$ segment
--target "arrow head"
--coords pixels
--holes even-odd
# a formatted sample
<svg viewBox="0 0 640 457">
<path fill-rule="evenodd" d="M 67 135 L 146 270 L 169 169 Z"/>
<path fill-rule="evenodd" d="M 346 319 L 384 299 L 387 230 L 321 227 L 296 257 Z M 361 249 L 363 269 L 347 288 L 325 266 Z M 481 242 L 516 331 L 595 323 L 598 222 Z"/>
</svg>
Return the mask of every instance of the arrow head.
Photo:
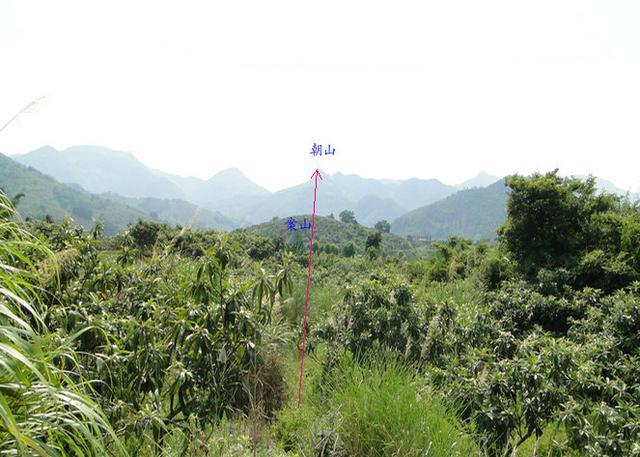
<svg viewBox="0 0 640 457">
<path fill-rule="evenodd" d="M 315 176 L 316 180 L 318 176 L 321 180 L 323 179 L 321 174 L 319 170 L 320 169 L 316 169 L 313 173 L 310 179 L 314 179 Z"/>
</svg>

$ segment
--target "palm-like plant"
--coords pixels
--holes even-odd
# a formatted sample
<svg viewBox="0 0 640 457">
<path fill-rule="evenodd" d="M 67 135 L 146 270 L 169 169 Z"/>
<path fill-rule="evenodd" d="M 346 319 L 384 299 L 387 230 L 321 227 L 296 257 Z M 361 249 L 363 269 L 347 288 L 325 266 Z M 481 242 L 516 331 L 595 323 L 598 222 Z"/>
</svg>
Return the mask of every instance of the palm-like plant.
<svg viewBox="0 0 640 457">
<path fill-rule="evenodd" d="M 0 453 L 11 455 L 103 455 L 124 454 L 123 448 L 99 406 L 86 395 L 89 386 L 78 374 L 78 362 L 72 344 L 85 330 L 70 336 L 50 332 L 42 319 L 38 304 L 37 290 L 38 261 L 46 258 L 49 264 L 56 262 L 53 254 L 34 237 L 13 221 L 14 209 L 9 199 L 0 191 Z"/>
</svg>

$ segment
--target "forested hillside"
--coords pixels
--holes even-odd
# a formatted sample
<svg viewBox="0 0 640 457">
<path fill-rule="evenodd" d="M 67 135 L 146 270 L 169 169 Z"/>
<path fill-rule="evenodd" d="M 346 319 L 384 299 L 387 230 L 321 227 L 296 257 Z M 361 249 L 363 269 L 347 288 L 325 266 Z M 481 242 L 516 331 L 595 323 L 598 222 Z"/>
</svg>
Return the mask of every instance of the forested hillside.
<svg viewBox="0 0 640 457">
<path fill-rule="evenodd" d="M 161 174 L 145 166 L 140 162 L 129 152 L 113 150 L 98 146 L 75 146 L 59 151 L 49 145 L 26 154 L 18 155 L 11 157 L 18 162 L 31 167 L 63 183 L 77 184 L 87 191 L 92 193 L 115 192 L 126 197 L 184 198 L 182 190 L 175 184 Z"/>
<path fill-rule="evenodd" d="M 62 184 L 34 169 L 21 165 L 0 153 L 0 187 L 12 198 L 22 194 L 18 200 L 22 216 L 37 219 L 45 219 L 46 215 L 61 223 L 65 216 L 71 216 L 75 222 L 89 228 L 93 226 L 96 219 L 101 220 L 107 233 L 113 234 L 141 218 L 146 217 L 146 213 L 115 201 L 92 194 L 78 187 Z"/>
<path fill-rule="evenodd" d="M 387 223 L 373 230 L 358 226 L 352 213 L 341 213 L 342 222 L 324 216 L 317 219 L 318 244 L 314 251 L 303 383 L 298 379 L 309 255 L 305 229 L 289 232 L 286 218 L 230 233 L 181 228 L 142 220 L 116 236 L 105 236 L 100 225 L 85 230 L 67 223 L 22 220 L 6 195 L 0 193 L 0 452 L 8 455 L 219 456 L 434 457 L 637 456 L 640 446 L 640 206 L 617 195 L 597 193 L 594 181 L 560 177 L 553 173 L 506 177 L 506 217 L 493 244 L 456 237 L 434 243 L 411 257 L 388 248 L 408 242 L 386 233 Z M 302 385 L 300 408 L 296 397 Z"/>
<path fill-rule="evenodd" d="M 367 240 L 379 234 L 382 249 L 388 253 L 414 255 L 425 243 L 413 243 L 403 238 L 393 234 L 383 232 L 360 225 L 356 220 L 346 223 L 338 220 L 334 217 L 316 216 L 315 221 L 315 231 L 314 244 L 321 250 L 340 252 L 352 244 L 356 248 L 356 252 L 363 253 L 367 244 Z M 286 218 L 275 218 L 268 222 L 250 227 L 241 231 L 254 235 L 258 235 L 279 241 L 297 249 L 307 250 L 311 231 L 298 228 L 300 224 L 304 224 L 305 219 L 310 224 L 310 215 L 306 215 L 296 215 Z M 288 222 L 290 218 L 296 221 L 296 230 L 289 230 Z"/>
<path fill-rule="evenodd" d="M 485 188 L 475 188 L 462 190 L 433 204 L 412 211 L 396 219 L 392 224 L 392 231 L 400 235 L 409 235 L 423 238 L 443 240 L 453 236 L 459 236 L 473 240 L 492 239 L 496 237 L 496 229 L 504 222 L 506 215 L 505 207 L 507 196 L 504 180 L 500 180 Z"/>
<path fill-rule="evenodd" d="M 202 208 L 183 200 L 177 199 L 139 198 L 127 198 L 114 194 L 103 194 L 100 196 L 116 201 L 124 203 L 131 207 L 136 208 L 144 212 L 149 219 L 174 225 L 189 225 L 203 230 L 212 229 L 230 231 L 238 227 L 239 224 L 235 221 L 228 218 L 217 211 L 215 212 Z"/>
</svg>

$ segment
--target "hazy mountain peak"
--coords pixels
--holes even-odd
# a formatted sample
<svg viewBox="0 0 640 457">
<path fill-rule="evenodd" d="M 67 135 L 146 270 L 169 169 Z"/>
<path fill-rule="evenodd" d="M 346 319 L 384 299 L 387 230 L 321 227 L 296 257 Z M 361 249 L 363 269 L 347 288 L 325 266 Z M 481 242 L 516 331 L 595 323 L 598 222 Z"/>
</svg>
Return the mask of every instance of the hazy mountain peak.
<svg viewBox="0 0 640 457">
<path fill-rule="evenodd" d="M 235 167 L 224 169 L 214 174 L 209 180 L 210 181 L 215 179 L 219 179 L 223 178 L 228 179 L 239 179 L 250 180 L 240 169 Z"/>
<path fill-rule="evenodd" d="M 482 171 L 475 176 L 461 183 L 454 186 L 459 189 L 466 189 L 478 187 L 486 187 L 500 180 L 500 177 L 494 176 Z"/>
<path fill-rule="evenodd" d="M 79 156 L 83 156 L 88 159 L 91 156 L 96 156 L 108 158 L 117 158 L 130 160 L 144 166 L 132 153 L 128 151 L 116 150 L 101 146 L 93 145 L 76 145 L 67 148 L 61 152 L 64 153 Z"/>
<path fill-rule="evenodd" d="M 21 154 L 14 154 L 9 157 L 15 159 L 26 156 L 31 155 L 37 156 L 48 155 L 59 153 L 59 151 L 50 145 L 45 145 L 35 150 L 27 153 Z"/>
<path fill-rule="evenodd" d="M 113 150 L 102 146 L 86 145 L 70 146 L 62 151 L 58 151 L 50 146 L 43 147 L 29 153 L 14 157 L 16 161 L 36 169 L 50 176 L 63 183 L 78 184 L 89 192 L 100 193 L 112 191 L 128 197 L 143 197 L 180 198 L 183 194 L 179 188 L 165 177 L 160 176 L 142 163 L 130 152 Z"/>
</svg>

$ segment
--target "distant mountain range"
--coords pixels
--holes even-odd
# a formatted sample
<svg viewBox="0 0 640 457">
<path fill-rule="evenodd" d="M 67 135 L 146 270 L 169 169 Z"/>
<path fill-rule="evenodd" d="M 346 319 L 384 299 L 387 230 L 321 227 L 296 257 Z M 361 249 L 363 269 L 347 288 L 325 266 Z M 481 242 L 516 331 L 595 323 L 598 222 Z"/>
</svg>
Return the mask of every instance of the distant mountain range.
<svg viewBox="0 0 640 457">
<path fill-rule="evenodd" d="M 95 146 L 75 146 L 59 151 L 49 145 L 26 154 L 11 156 L 17 161 L 51 176 L 60 182 L 76 184 L 93 193 L 112 193 L 131 198 L 180 199 L 224 215 L 239 226 L 245 226 L 266 221 L 275 216 L 281 217 L 308 211 L 310 191 L 308 182 L 273 193 L 252 182 L 238 169 L 223 170 L 207 180 L 190 177 L 180 177 L 149 168 L 135 158 L 131 153 Z M 326 173 L 323 183 L 323 196 L 318 205 L 318 215 L 336 214 L 345 209 L 354 211 L 359 222 L 370 227 L 381 219 L 393 220 L 404 213 L 439 200 L 456 192 L 458 187 L 447 185 L 435 179 L 411 179 L 403 181 L 377 180 L 339 173 L 330 176 Z M 474 179 L 462 184 L 463 188 L 481 184 L 492 178 L 481 173 Z"/>
<path fill-rule="evenodd" d="M 106 233 L 113 234 L 134 223 L 139 219 L 146 219 L 163 222 L 173 225 L 184 225 L 188 223 L 195 227 L 204 229 L 233 230 L 237 226 L 236 222 L 219 213 L 206 210 L 186 201 L 177 199 L 139 198 L 128 198 L 112 193 L 92 194 L 76 184 L 63 184 L 33 168 L 22 165 L 8 157 L 0 154 L 0 186 L 11 199 L 19 194 L 25 194 L 19 201 L 19 213 L 24 217 L 43 220 L 47 215 L 60 222 L 66 215 L 72 217 L 74 221 L 88 228 L 93 226 L 96 220 L 102 220 Z"/>
<path fill-rule="evenodd" d="M 95 218 L 100 218 L 115 232 L 140 217 L 182 225 L 189 223 L 203 229 L 230 230 L 270 221 L 275 217 L 284 218 L 296 214 L 309 214 L 311 190 L 308 181 L 273 193 L 253 182 L 237 169 L 226 169 L 205 180 L 193 177 L 182 177 L 162 172 L 146 166 L 129 153 L 96 146 L 75 146 L 59 151 L 49 145 L 28 153 L 11 157 L 1 156 L 0 185 L 10 193 L 24 192 L 26 196 L 19 208 L 26 216 L 43 217 L 46 213 L 58 219 L 68 213 L 85 226 Z M 332 175 L 325 173 L 316 214 L 324 216 L 337 215 L 344 210 L 353 210 L 359 223 L 371 227 L 379 220 L 386 219 L 396 234 L 436 239 L 443 239 L 455 235 L 473 239 L 492 238 L 505 217 L 506 188 L 502 179 L 483 173 L 455 186 L 445 184 L 435 179 L 388 180 L 363 178 L 357 175 L 337 173 Z M 608 181 L 597 180 L 597 185 L 603 190 L 624 194 L 623 190 Z"/>
<path fill-rule="evenodd" d="M 35 219 L 44 219 L 47 215 L 60 222 L 66 215 L 70 216 L 78 223 L 87 227 L 93 226 L 95 219 L 100 219 L 104 224 L 105 232 L 111 234 L 115 233 L 129 224 L 135 223 L 139 218 L 149 218 L 148 214 L 125 204 L 92 194 L 76 185 L 65 185 L 38 171 L 20 164 L 4 155 L 0 154 L 0 186 L 11 199 L 21 193 L 25 195 L 19 202 L 19 213 L 24 217 L 29 217 Z"/>
</svg>

